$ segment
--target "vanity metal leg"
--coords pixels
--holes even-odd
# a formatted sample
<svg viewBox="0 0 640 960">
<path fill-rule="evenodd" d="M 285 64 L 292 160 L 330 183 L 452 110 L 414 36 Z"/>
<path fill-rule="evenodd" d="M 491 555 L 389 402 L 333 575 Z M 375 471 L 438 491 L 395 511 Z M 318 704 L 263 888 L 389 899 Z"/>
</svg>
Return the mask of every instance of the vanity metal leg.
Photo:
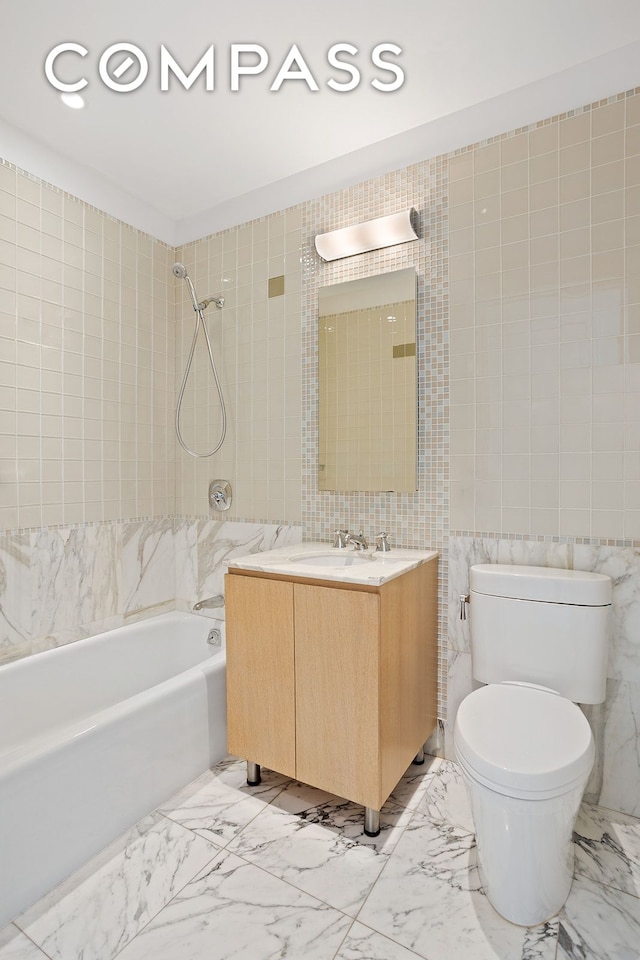
<svg viewBox="0 0 640 960">
<path fill-rule="evenodd" d="M 424 763 L 425 757 L 424 749 L 422 747 L 416 755 L 413 761 L 414 765 L 421 765 Z"/>
<path fill-rule="evenodd" d="M 369 807 L 364 807 L 364 831 L 365 835 L 372 837 L 378 836 L 380 832 L 380 811 L 374 809 Z"/>
<path fill-rule="evenodd" d="M 261 782 L 261 770 L 260 765 L 251 761 L 247 761 L 247 784 L 250 786 L 258 786 Z"/>
</svg>

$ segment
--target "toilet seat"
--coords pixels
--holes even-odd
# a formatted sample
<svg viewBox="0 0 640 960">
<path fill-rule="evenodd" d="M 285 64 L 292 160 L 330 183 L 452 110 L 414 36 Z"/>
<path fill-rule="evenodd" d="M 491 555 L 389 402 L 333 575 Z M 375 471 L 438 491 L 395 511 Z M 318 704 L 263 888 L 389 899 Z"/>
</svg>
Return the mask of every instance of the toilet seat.
<svg viewBox="0 0 640 960">
<path fill-rule="evenodd" d="M 586 780 L 593 764 L 594 756 L 593 738 L 586 718 L 577 705 L 546 688 L 514 682 L 504 682 L 483 687 L 468 695 L 460 704 L 455 723 L 455 748 L 458 761 L 469 776 L 498 793 L 521 799 L 545 799 L 565 793 L 582 780 Z"/>
</svg>

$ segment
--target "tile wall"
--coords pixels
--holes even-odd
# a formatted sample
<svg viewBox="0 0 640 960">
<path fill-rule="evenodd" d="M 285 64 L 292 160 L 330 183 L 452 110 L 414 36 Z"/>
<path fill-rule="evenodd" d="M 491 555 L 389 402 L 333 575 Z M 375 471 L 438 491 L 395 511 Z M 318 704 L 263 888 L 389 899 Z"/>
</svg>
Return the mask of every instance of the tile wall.
<svg viewBox="0 0 640 960">
<path fill-rule="evenodd" d="M 206 310 L 228 414 L 227 440 L 212 460 L 197 460 L 176 448 L 176 512 L 183 517 L 210 517 L 206 491 L 210 480 L 219 477 L 231 480 L 235 495 L 228 517 L 299 523 L 301 510 L 300 317 L 302 211 L 297 207 L 178 248 L 175 259 L 185 263 L 196 287 L 198 297 L 223 294 L 226 302 L 221 312 L 212 305 Z M 184 397 L 183 435 L 191 449 L 200 452 L 214 448 L 220 435 L 221 413 L 201 332 L 192 373 L 188 379 Z M 180 387 L 193 335 L 194 313 L 184 281 L 175 285 L 176 356 L 176 391 Z"/>
<path fill-rule="evenodd" d="M 172 252 L 168 246 L 0 161 L 0 530 L 166 515 L 174 512 L 173 481 L 174 323 L 170 301 Z"/>
<path fill-rule="evenodd" d="M 619 97 L 460 153 L 450 159 L 451 393 L 451 525 L 454 530 L 504 532 L 512 534 L 640 540 L 640 95 Z"/>
</svg>

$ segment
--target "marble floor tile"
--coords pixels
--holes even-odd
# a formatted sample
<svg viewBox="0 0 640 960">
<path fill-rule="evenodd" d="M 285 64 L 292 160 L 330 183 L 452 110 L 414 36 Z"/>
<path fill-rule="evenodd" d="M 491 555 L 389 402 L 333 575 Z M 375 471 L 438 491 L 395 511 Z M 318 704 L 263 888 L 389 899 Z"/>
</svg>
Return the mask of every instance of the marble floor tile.
<svg viewBox="0 0 640 960">
<path fill-rule="evenodd" d="M 432 779 L 444 762 L 441 758 L 425 755 L 425 759 L 422 765 L 411 764 L 391 794 L 388 802 L 413 810 L 419 806 Z"/>
<path fill-rule="evenodd" d="M 294 815 L 271 805 L 252 821 L 238 837 L 230 843 L 228 849 L 315 897 L 353 916 L 357 913 L 410 818 L 410 812 L 395 806 L 385 807 L 381 814 L 381 831 L 378 837 L 370 838 L 363 834 L 363 807 L 344 800 L 334 800 L 306 810 L 302 815 Z"/>
<path fill-rule="evenodd" d="M 268 804 L 273 801 L 290 782 L 288 778 L 263 768 L 261 784 L 255 787 L 248 786 L 246 780 L 246 762 L 229 756 L 184 788 L 159 809 L 162 814 L 221 847 L 225 846 L 232 839 Z"/>
<path fill-rule="evenodd" d="M 275 877 L 223 850 L 211 864 L 178 893 L 172 901 L 119 955 L 119 960 L 186 960 L 278 960 L 285 957 L 295 960 L 332 960 L 351 923 L 348 917 Z"/>
<path fill-rule="evenodd" d="M 335 960 L 416 960 L 418 955 L 384 936 L 355 921 L 340 949 L 336 955 Z"/>
<path fill-rule="evenodd" d="M 640 955 L 640 899 L 582 877 L 577 877 L 574 881 L 569 897 L 560 915 L 557 960 L 636 960 Z"/>
<path fill-rule="evenodd" d="M 79 957 L 83 960 L 111 960 L 172 898 L 182 887 L 216 856 L 218 849 L 200 837 L 158 814 L 152 814 L 113 843 L 16 920 L 16 925 L 53 960 L 68 960 Z"/>
<path fill-rule="evenodd" d="M 556 945 L 557 923 L 550 923 L 543 927 L 529 929 L 512 925 L 497 914 L 482 891 L 477 871 L 474 835 L 442 820 L 436 822 L 416 812 L 358 915 L 358 920 L 427 959 L 462 956 L 482 960 L 554 960 Z"/>
<path fill-rule="evenodd" d="M 310 809 L 329 802 L 340 802 L 340 798 L 332 794 L 307 785 L 297 781 L 291 781 L 285 787 L 272 801 L 272 806 L 291 814 L 301 814 Z"/>
<path fill-rule="evenodd" d="M 583 804 L 579 813 L 574 830 L 575 858 L 575 874 L 599 882 L 636 897 L 640 897 L 640 820 L 636 818 L 593 805 Z"/>
<path fill-rule="evenodd" d="M 470 833 L 474 833 L 474 828 L 470 805 L 466 787 L 457 764 L 450 761 L 442 761 L 432 778 L 428 782 L 424 796 L 417 811 L 435 820 L 443 820 Z"/>
<path fill-rule="evenodd" d="M 0 960 L 46 960 L 45 954 L 23 933 L 12 924 L 9 925 L 0 930 Z"/>
</svg>

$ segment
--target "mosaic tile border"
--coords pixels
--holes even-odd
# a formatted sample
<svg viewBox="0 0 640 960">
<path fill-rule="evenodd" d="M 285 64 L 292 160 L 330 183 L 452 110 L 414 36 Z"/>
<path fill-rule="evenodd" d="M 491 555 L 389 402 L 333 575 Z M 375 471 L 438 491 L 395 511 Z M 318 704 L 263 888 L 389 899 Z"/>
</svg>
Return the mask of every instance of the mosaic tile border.
<svg viewBox="0 0 640 960">
<path fill-rule="evenodd" d="M 466 531 L 450 530 L 449 537 L 466 537 L 478 539 L 495 539 L 544 543 L 557 543 L 571 545 L 584 545 L 598 547 L 612 547 L 640 549 L 640 540 L 626 539 L 609 539 L 585 537 L 546 535 L 520 534 L 482 531 Z"/>
<path fill-rule="evenodd" d="M 448 410 L 449 397 L 448 380 L 449 358 L 448 325 L 448 158 L 438 158 L 413 165 L 309 202 L 303 207 L 302 380 L 302 521 L 307 539 L 330 540 L 337 526 L 358 527 L 361 523 L 369 535 L 384 529 L 391 535 L 391 542 L 405 547 L 437 549 L 440 553 L 439 604 L 439 716 L 446 715 L 447 648 L 446 621 L 449 449 Z M 319 491 L 317 477 L 318 423 L 317 319 L 319 286 L 415 266 L 417 274 L 417 303 L 418 448 L 416 493 L 375 493 Z M 349 224 L 396 212 L 414 206 L 420 215 L 419 241 L 328 263 L 320 260 L 313 246 L 314 235 Z"/>
</svg>

